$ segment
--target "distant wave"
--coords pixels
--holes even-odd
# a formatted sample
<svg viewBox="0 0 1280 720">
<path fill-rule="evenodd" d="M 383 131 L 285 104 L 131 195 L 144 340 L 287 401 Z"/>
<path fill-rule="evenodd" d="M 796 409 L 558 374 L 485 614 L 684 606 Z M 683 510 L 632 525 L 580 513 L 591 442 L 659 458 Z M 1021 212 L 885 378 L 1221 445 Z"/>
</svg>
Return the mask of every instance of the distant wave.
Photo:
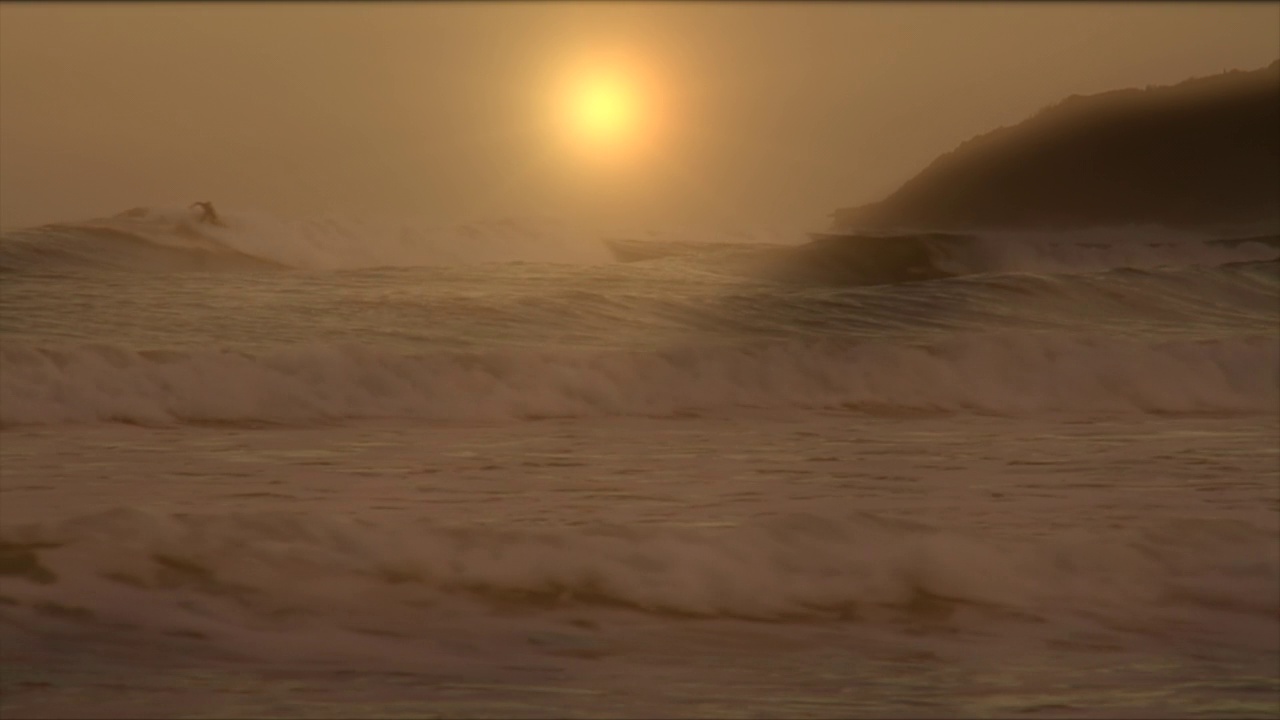
<svg viewBox="0 0 1280 720">
<path fill-rule="evenodd" d="M 981 274 L 1017 272 L 1047 274 L 1091 272 L 1128 268 L 1208 266 L 1272 260 L 1280 257 L 1280 234 L 1223 238 L 1196 236 L 1150 228 L 1118 228 L 1071 232 L 1017 232 L 964 235 L 937 233 L 886 235 L 813 234 L 809 243 L 791 247 L 611 239 L 606 241 L 616 259 L 625 263 L 675 259 L 725 272 L 803 284 L 862 286 L 933 280 Z"/>
<path fill-rule="evenodd" d="M 1015 415 L 1043 413 L 1275 413 L 1280 403 L 1280 345 L 1272 333 L 1211 340 L 1161 340 L 1057 333 L 995 332 L 958 335 L 930 342 L 819 339 L 647 351 L 520 349 L 412 354 L 366 346 L 303 346 L 256 354 L 226 351 L 136 351 L 112 346 L 35 346 L 8 340 L 0 349 L 0 425 L 116 422 L 155 425 L 178 423 L 313 424 L 364 418 L 509 419 L 605 415 L 667 416 L 748 409 L 837 408 L 870 413 L 925 412 Z"/>
<path fill-rule="evenodd" d="M 285 268 L 327 270 L 501 262 L 607 262 L 608 252 L 599 242 L 562 223 L 543 219 L 513 219 L 439 227 L 328 219 L 287 220 L 263 214 L 225 213 L 225 227 L 197 223 L 189 211 L 172 208 L 135 208 L 109 218 L 49 225 L 7 232 L 0 239 L 0 271 L 21 272 L 103 268 L 141 270 L 231 270 Z"/>
<path fill-rule="evenodd" d="M 621 262 L 672 261 L 717 272 L 790 283 L 854 286 L 890 284 L 990 273 L 1028 272 L 1041 274 L 1093 272 L 1126 267 L 1199 266 L 1280 258 L 1280 233 L 1217 237 L 1180 234 L 1158 228 L 1129 227 L 1070 232 L 1018 232 L 963 235 L 932 233 L 857 236 L 812 234 L 810 243 L 778 242 L 794 235 L 776 233 L 648 231 L 642 239 L 617 238 L 542 217 L 436 227 L 337 219 L 283 219 L 264 214 L 227 213 L 225 227 L 197 223 L 191 213 L 181 208 L 134 208 L 112 217 L 9 231 L 0 236 L 0 272 L 56 272 L 104 269 L 145 271 L 344 270 L 513 262 L 590 264 Z"/>
<path fill-rule="evenodd" d="M 125 270 L 247 270 L 281 268 L 281 264 L 234 249 L 223 242 L 209 229 L 199 228 L 192 222 L 176 221 L 166 233 L 155 226 L 132 227 L 128 222 L 105 220 L 73 224 L 54 224 L 5 234 L 0 242 L 0 272 L 114 269 Z"/>
</svg>

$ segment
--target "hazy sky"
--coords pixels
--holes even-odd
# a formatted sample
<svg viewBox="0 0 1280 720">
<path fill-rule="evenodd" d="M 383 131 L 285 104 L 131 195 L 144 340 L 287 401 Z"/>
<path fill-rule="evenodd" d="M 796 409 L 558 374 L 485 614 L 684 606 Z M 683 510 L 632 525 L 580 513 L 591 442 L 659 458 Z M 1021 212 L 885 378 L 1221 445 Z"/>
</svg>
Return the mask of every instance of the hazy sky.
<svg viewBox="0 0 1280 720">
<path fill-rule="evenodd" d="M 1280 55 L 1280 3 L 1245 4 L 603 3 L 200 4 L 5 4 L 0 7 L 0 225 L 10 227 L 99 216 L 142 205 L 180 205 L 206 198 L 227 209 L 254 209 L 291 216 L 384 217 L 436 223 L 532 214 L 634 223 L 706 222 L 821 227 L 834 207 L 879 199 L 938 155 L 977 133 L 1016 122 L 1062 97 L 1267 65 Z M 624 100 L 583 100 L 574 83 L 604 70 Z M 597 139 L 586 121 L 612 125 Z"/>
</svg>

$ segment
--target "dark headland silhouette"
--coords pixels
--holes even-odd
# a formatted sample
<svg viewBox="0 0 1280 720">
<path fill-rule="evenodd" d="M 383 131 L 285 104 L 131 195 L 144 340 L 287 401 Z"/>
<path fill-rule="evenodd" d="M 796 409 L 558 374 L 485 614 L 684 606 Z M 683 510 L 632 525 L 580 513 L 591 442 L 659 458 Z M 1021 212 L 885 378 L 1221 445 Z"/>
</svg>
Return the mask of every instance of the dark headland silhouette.
<svg viewBox="0 0 1280 720">
<path fill-rule="evenodd" d="M 938 159 L 888 197 L 870 204 L 833 212 L 834 230 L 841 232 L 1052 228 L 1056 229 L 1143 224 L 1179 227 L 1206 227 L 1280 223 L 1280 65 L 1280 60 L 1256 71 L 1233 71 L 1168 86 L 1117 90 L 1089 96 L 1071 96 L 1016 125 L 1001 128 L 973 138 Z"/>
</svg>

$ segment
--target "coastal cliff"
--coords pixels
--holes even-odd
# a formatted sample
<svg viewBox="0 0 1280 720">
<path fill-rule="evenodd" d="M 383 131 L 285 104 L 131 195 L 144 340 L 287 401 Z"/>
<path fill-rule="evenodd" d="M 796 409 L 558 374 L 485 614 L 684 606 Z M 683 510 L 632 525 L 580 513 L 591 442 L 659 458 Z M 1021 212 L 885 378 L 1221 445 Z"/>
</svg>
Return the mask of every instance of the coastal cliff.
<svg viewBox="0 0 1280 720">
<path fill-rule="evenodd" d="M 1175 226 L 1212 226 L 1280 222 L 1280 64 L 1280 60 L 1265 68 L 1192 79 L 1170 86 L 1117 90 L 1089 96 L 1071 96 L 1016 125 L 1001 128 L 973 138 L 940 157 L 895 192 L 878 202 L 833 212 L 834 229 L 845 232 L 912 229 L 959 230 L 982 228 L 1069 228 L 1139 224 Z"/>
</svg>

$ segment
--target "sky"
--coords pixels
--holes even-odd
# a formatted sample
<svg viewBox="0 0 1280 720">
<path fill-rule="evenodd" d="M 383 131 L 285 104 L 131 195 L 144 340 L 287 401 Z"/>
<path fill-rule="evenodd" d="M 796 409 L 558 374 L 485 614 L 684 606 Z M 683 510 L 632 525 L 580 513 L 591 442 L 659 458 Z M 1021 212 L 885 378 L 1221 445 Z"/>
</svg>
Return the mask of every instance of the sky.
<svg viewBox="0 0 1280 720">
<path fill-rule="evenodd" d="M 224 210 L 251 210 L 291 217 L 379 218 L 439 224 L 535 215 L 616 224 L 824 227 L 833 209 L 878 200 L 962 140 L 1013 123 L 1066 96 L 1169 83 L 1228 70 L 1261 68 L 1280 57 L 1280 3 L 610 3 L 57 3 L 5 3 L 0 6 L 0 225 L 7 228 L 104 216 L 137 206 L 177 206 L 208 199 Z"/>
</svg>

